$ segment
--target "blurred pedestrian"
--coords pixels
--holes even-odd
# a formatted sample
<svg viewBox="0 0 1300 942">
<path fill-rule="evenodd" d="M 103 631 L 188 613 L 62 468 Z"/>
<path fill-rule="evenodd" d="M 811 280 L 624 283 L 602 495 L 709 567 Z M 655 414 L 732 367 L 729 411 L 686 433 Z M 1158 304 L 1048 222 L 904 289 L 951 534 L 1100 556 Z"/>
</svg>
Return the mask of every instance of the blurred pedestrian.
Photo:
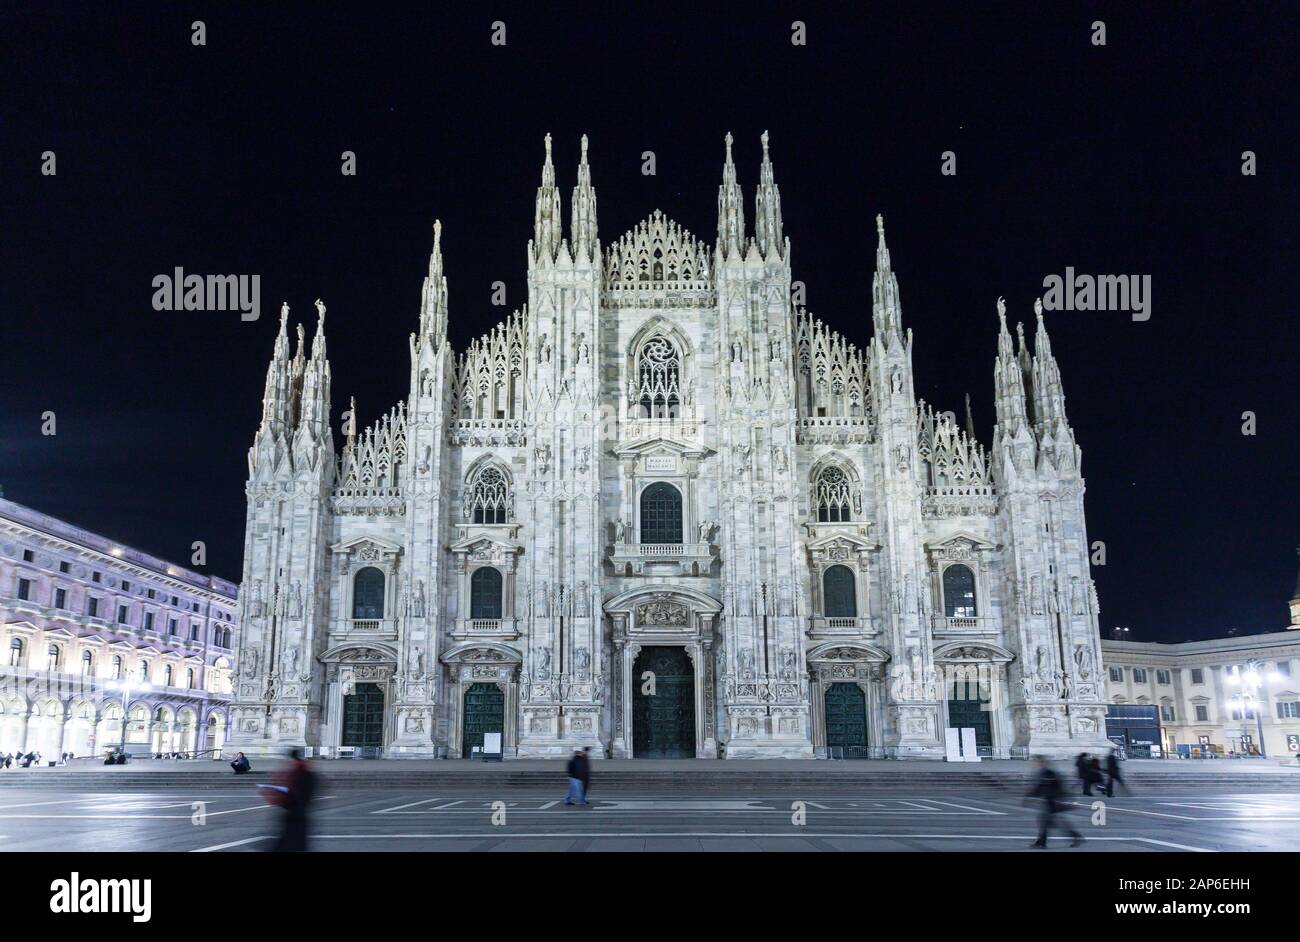
<svg viewBox="0 0 1300 942">
<path fill-rule="evenodd" d="M 1082 794 L 1086 796 L 1091 796 L 1092 774 L 1090 769 L 1089 754 L 1085 752 L 1078 754 L 1075 760 L 1075 764 L 1076 772 L 1082 787 Z"/>
<path fill-rule="evenodd" d="M 243 752 L 239 752 L 234 760 L 229 764 L 236 775 L 248 773 L 251 769 L 251 763 Z"/>
<path fill-rule="evenodd" d="M 1109 797 L 1114 797 L 1117 784 L 1123 788 L 1125 794 L 1132 795 L 1131 790 L 1124 780 L 1121 769 L 1121 761 L 1119 748 L 1115 746 L 1107 756 L 1106 769 L 1108 779 L 1105 788 L 1105 794 Z"/>
<path fill-rule="evenodd" d="M 1033 757 L 1035 771 L 1032 787 L 1028 795 L 1042 802 L 1039 818 L 1039 830 L 1037 840 L 1030 846 L 1034 848 L 1046 848 L 1048 835 L 1057 814 L 1063 813 L 1066 809 L 1061 799 L 1063 790 L 1059 777 L 1042 755 Z M 1083 838 L 1076 830 L 1066 825 L 1062 828 L 1073 838 L 1071 846 L 1076 847 L 1081 845 Z"/>
<path fill-rule="evenodd" d="M 277 785 L 265 787 L 268 801 L 283 809 L 281 834 L 272 850 L 276 852 L 304 852 L 308 850 L 308 808 L 316 787 L 316 776 L 305 760 L 301 749 L 295 748 L 289 752 L 290 765 L 280 776 Z"/>
<path fill-rule="evenodd" d="M 569 780 L 569 787 L 564 800 L 564 805 L 588 804 L 585 795 L 585 784 L 589 779 L 590 773 L 589 760 L 585 752 L 576 748 L 567 766 L 567 773 Z"/>
</svg>

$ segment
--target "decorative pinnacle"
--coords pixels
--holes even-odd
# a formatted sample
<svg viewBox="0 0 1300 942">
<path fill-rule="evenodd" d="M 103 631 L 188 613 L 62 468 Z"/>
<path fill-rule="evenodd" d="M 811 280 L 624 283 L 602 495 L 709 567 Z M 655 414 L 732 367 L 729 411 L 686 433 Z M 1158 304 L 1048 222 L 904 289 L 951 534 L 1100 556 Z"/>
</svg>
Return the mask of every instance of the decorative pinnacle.
<svg viewBox="0 0 1300 942">
<path fill-rule="evenodd" d="M 1000 296 L 997 300 L 997 311 L 1000 317 L 1001 318 L 1005 317 L 1006 310 L 1004 298 Z"/>
<path fill-rule="evenodd" d="M 587 135 L 583 134 L 581 138 L 581 161 L 584 165 L 587 161 L 588 141 Z"/>
<path fill-rule="evenodd" d="M 434 247 L 435 251 L 439 249 L 440 243 L 441 224 L 439 219 L 436 219 L 433 227 L 434 233 Z"/>
<path fill-rule="evenodd" d="M 546 157 L 546 163 L 551 164 L 551 135 L 548 131 L 544 138 L 544 142 Z"/>
<path fill-rule="evenodd" d="M 326 312 L 326 308 L 323 302 L 318 297 L 314 303 L 318 313 L 319 319 L 323 322 Z"/>
<path fill-rule="evenodd" d="M 1034 309 L 1035 313 L 1040 320 L 1041 320 L 1043 313 L 1042 299 L 1040 297 L 1035 300 Z"/>
<path fill-rule="evenodd" d="M 766 130 L 761 134 L 761 139 L 764 161 L 768 161 L 768 146 L 769 136 Z"/>
<path fill-rule="evenodd" d="M 290 309 L 287 302 L 282 302 L 282 306 L 280 314 L 281 316 L 281 330 L 283 330 L 286 324 Z"/>
<path fill-rule="evenodd" d="M 884 232 L 883 214 L 877 214 L 876 218 L 877 230 L 879 235 L 883 238 Z"/>
<path fill-rule="evenodd" d="M 724 139 L 726 150 L 726 154 L 725 158 L 727 163 L 732 163 L 732 158 L 731 148 L 733 141 L 733 137 L 731 133 L 727 132 Z"/>
</svg>

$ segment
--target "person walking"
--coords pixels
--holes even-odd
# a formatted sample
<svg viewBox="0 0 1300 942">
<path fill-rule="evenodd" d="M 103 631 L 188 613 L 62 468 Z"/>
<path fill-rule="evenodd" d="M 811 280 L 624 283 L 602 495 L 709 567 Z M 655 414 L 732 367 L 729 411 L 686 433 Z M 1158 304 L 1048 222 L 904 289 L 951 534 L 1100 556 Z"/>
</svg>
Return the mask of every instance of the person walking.
<svg viewBox="0 0 1300 942">
<path fill-rule="evenodd" d="M 305 760 L 301 749 L 295 748 L 289 752 L 290 765 L 282 774 L 277 785 L 260 787 L 267 789 L 267 800 L 283 809 L 281 834 L 272 848 L 272 852 L 304 852 L 308 851 L 308 808 L 316 788 L 316 776 Z"/>
<path fill-rule="evenodd" d="M 1105 793 L 1108 797 L 1114 797 L 1117 784 L 1122 787 L 1126 795 L 1132 795 L 1131 790 L 1124 780 L 1121 769 L 1121 761 L 1119 749 L 1115 746 L 1107 756 L 1106 765 L 1106 772 L 1108 777 Z"/>
<path fill-rule="evenodd" d="M 564 800 L 564 805 L 588 804 L 585 794 L 585 783 L 590 777 L 589 761 L 585 753 L 580 749 L 575 749 L 573 755 L 569 761 L 566 769 L 569 780 L 569 787 Z"/>
<path fill-rule="evenodd" d="M 1066 810 L 1061 799 L 1063 790 L 1059 777 L 1042 755 L 1034 757 L 1035 772 L 1032 787 L 1028 796 L 1042 802 L 1039 818 L 1039 828 L 1037 840 L 1029 846 L 1042 849 L 1047 847 L 1048 832 L 1052 828 L 1055 816 Z M 1083 841 L 1082 834 L 1065 824 L 1063 828 L 1072 839 L 1071 847 L 1080 846 Z"/>
<path fill-rule="evenodd" d="M 1075 765 L 1076 771 L 1082 787 L 1082 794 L 1085 796 L 1092 796 L 1091 785 L 1092 787 L 1092 774 L 1090 768 L 1089 757 L 1088 753 L 1084 752 L 1076 756 Z"/>
</svg>

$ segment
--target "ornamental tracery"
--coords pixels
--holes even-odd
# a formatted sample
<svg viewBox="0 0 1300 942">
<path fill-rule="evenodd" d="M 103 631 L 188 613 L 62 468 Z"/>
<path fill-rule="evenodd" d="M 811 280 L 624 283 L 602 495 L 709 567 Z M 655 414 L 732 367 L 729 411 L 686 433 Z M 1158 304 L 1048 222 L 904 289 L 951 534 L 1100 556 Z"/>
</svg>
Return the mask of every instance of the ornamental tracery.
<svg viewBox="0 0 1300 942">
<path fill-rule="evenodd" d="M 468 483 L 464 505 L 464 518 L 476 524 L 504 524 L 513 517 L 513 494 L 507 474 L 497 465 L 488 462 L 473 472 Z"/>
</svg>

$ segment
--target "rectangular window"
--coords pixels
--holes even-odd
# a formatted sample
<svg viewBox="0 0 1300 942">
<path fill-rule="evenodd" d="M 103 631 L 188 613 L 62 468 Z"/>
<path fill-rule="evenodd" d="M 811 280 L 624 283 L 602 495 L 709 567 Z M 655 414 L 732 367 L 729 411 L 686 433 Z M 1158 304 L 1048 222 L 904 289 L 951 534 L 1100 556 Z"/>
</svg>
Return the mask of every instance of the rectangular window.
<svg viewBox="0 0 1300 942">
<path fill-rule="evenodd" d="M 1291 677 L 1290 661 L 1279 661 L 1276 665 L 1276 669 L 1278 673 L 1285 677 Z"/>
<path fill-rule="evenodd" d="M 59 588 L 55 590 L 54 599 L 54 607 L 58 609 L 66 609 L 67 593 L 66 589 Z"/>
<path fill-rule="evenodd" d="M 178 598 L 175 596 L 170 596 L 170 604 L 175 607 L 178 603 Z"/>
<path fill-rule="evenodd" d="M 88 615 L 91 617 L 98 617 L 99 599 L 95 597 L 88 597 Z"/>
<path fill-rule="evenodd" d="M 1197 704 L 1195 707 L 1195 717 L 1198 722 L 1208 722 L 1209 718 L 1208 711 L 1208 706 L 1203 704 Z"/>
<path fill-rule="evenodd" d="M 1111 682 L 1119 683 L 1123 682 L 1124 677 L 1123 668 L 1121 667 L 1113 666 L 1109 668 L 1109 674 Z"/>
<path fill-rule="evenodd" d="M 96 583 L 100 583 L 102 578 L 102 574 L 97 571 L 92 573 L 92 581 Z"/>
<path fill-rule="evenodd" d="M 30 600 L 31 594 L 31 580 L 19 578 L 18 582 L 17 591 L 17 599 L 26 601 Z"/>
<path fill-rule="evenodd" d="M 60 561 L 59 566 L 59 572 L 65 574 L 69 573 L 70 569 L 70 564 L 66 561 Z"/>
<path fill-rule="evenodd" d="M 1200 668 L 1195 668 L 1191 670 L 1191 683 L 1194 684 L 1199 685 L 1204 683 L 1204 671 Z"/>
<path fill-rule="evenodd" d="M 177 621 L 174 619 L 169 619 L 169 635 L 174 636 L 177 634 Z"/>
<path fill-rule="evenodd" d="M 122 590 L 125 592 L 129 592 L 131 589 L 131 583 L 128 581 L 122 581 Z"/>
<path fill-rule="evenodd" d="M 1170 685 L 1171 681 L 1171 674 L 1169 670 L 1158 670 L 1156 672 L 1157 683 L 1160 685 Z"/>
<path fill-rule="evenodd" d="M 1145 684 L 1147 681 L 1147 672 L 1144 668 L 1135 668 L 1133 670 L 1133 682 L 1136 684 Z"/>
<path fill-rule="evenodd" d="M 1292 701 L 1281 701 L 1277 703 L 1277 716 L 1281 719 L 1295 719 L 1300 718 L 1300 702 Z"/>
<path fill-rule="evenodd" d="M 145 611 L 143 621 L 143 628 L 146 630 L 152 630 L 154 625 L 154 613 Z"/>
<path fill-rule="evenodd" d="M 195 641 L 199 640 L 199 626 L 197 623 L 193 623 L 191 626 L 190 640 Z"/>
<path fill-rule="evenodd" d="M 1174 707 L 1170 704 L 1161 704 L 1160 711 L 1162 720 L 1166 722 L 1173 722 L 1175 719 Z"/>
<path fill-rule="evenodd" d="M 152 600 L 156 598 L 156 594 L 154 589 L 148 589 L 147 592 L 147 597 Z"/>
<path fill-rule="evenodd" d="M 24 562 L 34 562 L 34 555 L 32 550 L 24 550 L 22 556 Z"/>
<path fill-rule="evenodd" d="M 118 605 L 117 622 L 121 624 L 128 624 L 128 608 L 124 605 Z"/>
</svg>

